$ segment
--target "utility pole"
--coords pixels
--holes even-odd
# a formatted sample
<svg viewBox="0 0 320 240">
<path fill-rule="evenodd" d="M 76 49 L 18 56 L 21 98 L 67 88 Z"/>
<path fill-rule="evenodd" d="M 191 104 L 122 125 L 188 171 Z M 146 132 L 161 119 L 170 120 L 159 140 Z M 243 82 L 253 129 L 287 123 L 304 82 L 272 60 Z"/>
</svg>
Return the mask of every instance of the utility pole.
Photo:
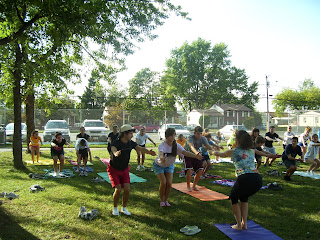
<svg viewBox="0 0 320 240">
<path fill-rule="evenodd" d="M 268 133 L 269 129 L 269 120 L 270 122 L 269 117 L 270 119 L 269 112 L 269 95 L 268 90 L 269 86 L 268 77 L 266 74 L 266 83 L 267 99 L 267 122 L 266 129 Z"/>
</svg>

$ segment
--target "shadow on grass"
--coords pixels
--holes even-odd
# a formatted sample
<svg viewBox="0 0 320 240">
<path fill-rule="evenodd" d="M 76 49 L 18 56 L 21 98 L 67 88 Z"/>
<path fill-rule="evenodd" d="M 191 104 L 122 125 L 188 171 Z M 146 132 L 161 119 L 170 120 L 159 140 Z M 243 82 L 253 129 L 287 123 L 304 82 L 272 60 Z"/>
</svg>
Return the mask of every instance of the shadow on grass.
<svg viewBox="0 0 320 240">
<path fill-rule="evenodd" d="M 2 207 L 0 207 L 0 230 L 1 228 L 0 235 L 0 239 L 6 240 L 7 239 L 23 239 L 34 240 L 38 240 L 39 238 L 30 233 L 20 226 L 19 223 L 14 220 L 11 216 L 6 213 Z"/>
</svg>

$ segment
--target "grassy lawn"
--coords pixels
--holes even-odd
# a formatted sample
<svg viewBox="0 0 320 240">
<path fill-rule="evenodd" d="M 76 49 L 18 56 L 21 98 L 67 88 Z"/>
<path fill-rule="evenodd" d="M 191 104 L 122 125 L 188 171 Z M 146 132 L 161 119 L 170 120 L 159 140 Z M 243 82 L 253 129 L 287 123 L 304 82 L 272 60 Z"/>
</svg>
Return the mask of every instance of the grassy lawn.
<svg viewBox="0 0 320 240">
<path fill-rule="evenodd" d="M 136 183 L 131 185 L 131 193 L 128 208 L 132 215 L 115 217 L 111 216 L 113 188 L 107 183 L 92 183 L 90 179 L 97 176 L 97 172 L 106 171 L 106 166 L 97 159 L 94 159 L 94 173 L 89 173 L 88 177 L 76 177 L 68 179 L 58 179 L 38 180 L 30 179 L 27 172 L 18 171 L 13 168 L 11 152 L 0 153 L 0 192 L 11 192 L 18 189 L 19 199 L 9 200 L 1 198 L 3 203 L 0 207 L 0 239 L 164 239 L 189 239 L 178 230 L 186 225 L 196 225 L 203 230 L 191 238 L 196 239 L 229 239 L 212 224 L 219 223 L 234 223 L 229 200 L 222 200 L 210 202 L 203 202 L 173 189 L 170 198 L 171 208 L 160 208 L 158 196 L 158 180 L 153 172 L 136 172 L 136 153 L 132 150 L 131 161 L 131 172 L 146 179 L 146 183 Z M 320 190 L 319 185 L 320 181 L 309 178 L 293 176 L 293 182 L 285 182 L 282 177 L 270 176 L 266 174 L 267 170 L 275 169 L 281 172 L 286 168 L 275 164 L 271 167 L 261 167 L 259 172 L 263 175 L 264 185 L 270 182 L 277 182 L 284 187 L 284 191 L 262 190 L 249 199 L 249 218 L 259 224 L 273 232 L 284 239 L 319 239 L 320 207 L 319 202 Z M 233 165 L 228 163 L 214 164 L 214 169 L 209 172 L 227 179 L 236 179 Z M 89 210 L 96 208 L 99 212 L 98 217 L 91 221 L 85 221 L 77 217 L 79 209 L 83 205 Z M 213 190 L 228 195 L 231 188 L 210 183 L 211 179 L 207 180 L 200 180 L 199 184 Z M 46 192 L 30 193 L 28 188 L 34 184 L 39 184 L 46 188 Z M 28 165 L 29 172 L 43 173 L 43 168 L 49 168 L 53 166 L 38 166 Z M 107 151 L 102 149 L 92 149 L 93 156 L 108 157 Z M 146 167 L 152 167 L 153 157 L 147 155 Z M 67 148 L 66 155 L 75 159 L 75 151 Z M 174 178 L 175 183 L 186 181 L 175 173 Z M 50 159 L 50 151 L 44 151 L 41 157 Z M 298 170 L 306 170 L 308 165 L 300 164 Z M 30 161 L 31 156 L 24 153 L 23 158 Z M 175 171 L 179 171 L 182 165 L 176 165 Z M 64 167 L 71 169 L 72 165 L 68 164 Z M 283 152 L 278 146 L 278 153 Z"/>
</svg>

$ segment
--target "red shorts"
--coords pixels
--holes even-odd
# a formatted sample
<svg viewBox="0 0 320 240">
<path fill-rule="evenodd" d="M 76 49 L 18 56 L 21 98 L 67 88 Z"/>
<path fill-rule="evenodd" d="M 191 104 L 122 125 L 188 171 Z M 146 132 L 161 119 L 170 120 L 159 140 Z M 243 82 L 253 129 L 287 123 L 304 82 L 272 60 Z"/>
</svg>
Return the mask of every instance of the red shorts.
<svg viewBox="0 0 320 240">
<path fill-rule="evenodd" d="M 32 148 L 34 149 L 38 149 L 40 146 L 39 145 L 33 146 L 34 145 L 29 145 L 30 152 Z"/>
<path fill-rule="evenodd" d="M 107 168 L 107 170 L 111 184 L 113 188 L 117 185 L 121 184 L 122 188 L 124 183 L 130 183 L 130 179 L 129 174 L 130 167 L 125 168 L 127 169 L 122 170 L 118 170 L 114 168 L 109 164 Z"/>
</svg>

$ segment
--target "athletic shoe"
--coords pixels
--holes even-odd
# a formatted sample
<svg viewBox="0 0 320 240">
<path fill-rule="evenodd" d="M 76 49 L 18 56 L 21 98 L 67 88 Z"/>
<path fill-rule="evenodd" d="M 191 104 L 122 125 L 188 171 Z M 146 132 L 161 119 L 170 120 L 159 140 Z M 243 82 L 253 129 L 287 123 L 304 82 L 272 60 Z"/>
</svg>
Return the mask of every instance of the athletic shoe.
<svg viewBox="0 0 320 240">
<path fill-rule="evenodd" d="M 160 207 L 165 207 L 166 205 L 166 203 L 164 202 L 160 202 Z"/>
<path fill-rule="evenodd" d="M 87 177 L 88 175 L 87 171 L 84 171 L 83 174 L 83 176 Z"/>
<path fill-rule="evenodd" d="M 78 217 L 83 218 L 85 218 L 86 213 L 86 209 L 85 206 L 81 206 L 80 209 L 78 216 Z"/>
<path fill-rule="evenodd" d="M 19 195 L 17 195 L 12 192 L 10 192 L 10 193 L 5 195 L 5 197 L 9 199 L 10 200 L 17 198 L 19 198 Z"/>
<path fill-rule="evenodd" d="M 90 220 L 91 220 L 97 216 L 98 214 L 98 210 L 96 209 L 92 209 L 92 210 L 86 213 L 85 215 L 85 219 Z"/>
<path fill-rule="evenodd" d="M 79 176 L 84 176 L 84 172 L 80 172 Z"/>
<path fill-rule="evenodd" d="M 57 172 L 54 172 L 52 176 L 55 177 L 57 176 Z"/>
<path fill-rule="evenodd" d="M 77 170 L 74 171 L 77 173 L 79 173 L 80 172 L 78 168 Z"/>
<path fill-rule="evenodd" d="M 142 170 L 141 169 L 141 166 L 139 164 L 136 169 L 138 171 Z"/>
<path fill-rule="evenodd" d="M 5 197 L 7 193 L 6 192 L 2 192 L 1 194 L 0 192 L 0 197 Z"/>
<path fill-rule="evenodd" d="M 114 207 L 112 213 L 114 216 L 119 216 L 119 212 L 117 207 Z"/>
<path fill-rule="evenodd" d="M 142 171 L 145 169 L 144 165 L 141 165 L 140 168 L 141 172 Z"/>
<path fill-rule="evenodd" d="M 127 207 L 122 207 L 121 212 L 124 213 L 124 214 L 129 216 L 130 215 L 132 214 L 125 208 Z"/>
<path fill-rule="evenodd" d="M 171 207 L 171 204 L 167 201 L 165 201 L 165 205 L 168 207 Z"/>
</svg>

